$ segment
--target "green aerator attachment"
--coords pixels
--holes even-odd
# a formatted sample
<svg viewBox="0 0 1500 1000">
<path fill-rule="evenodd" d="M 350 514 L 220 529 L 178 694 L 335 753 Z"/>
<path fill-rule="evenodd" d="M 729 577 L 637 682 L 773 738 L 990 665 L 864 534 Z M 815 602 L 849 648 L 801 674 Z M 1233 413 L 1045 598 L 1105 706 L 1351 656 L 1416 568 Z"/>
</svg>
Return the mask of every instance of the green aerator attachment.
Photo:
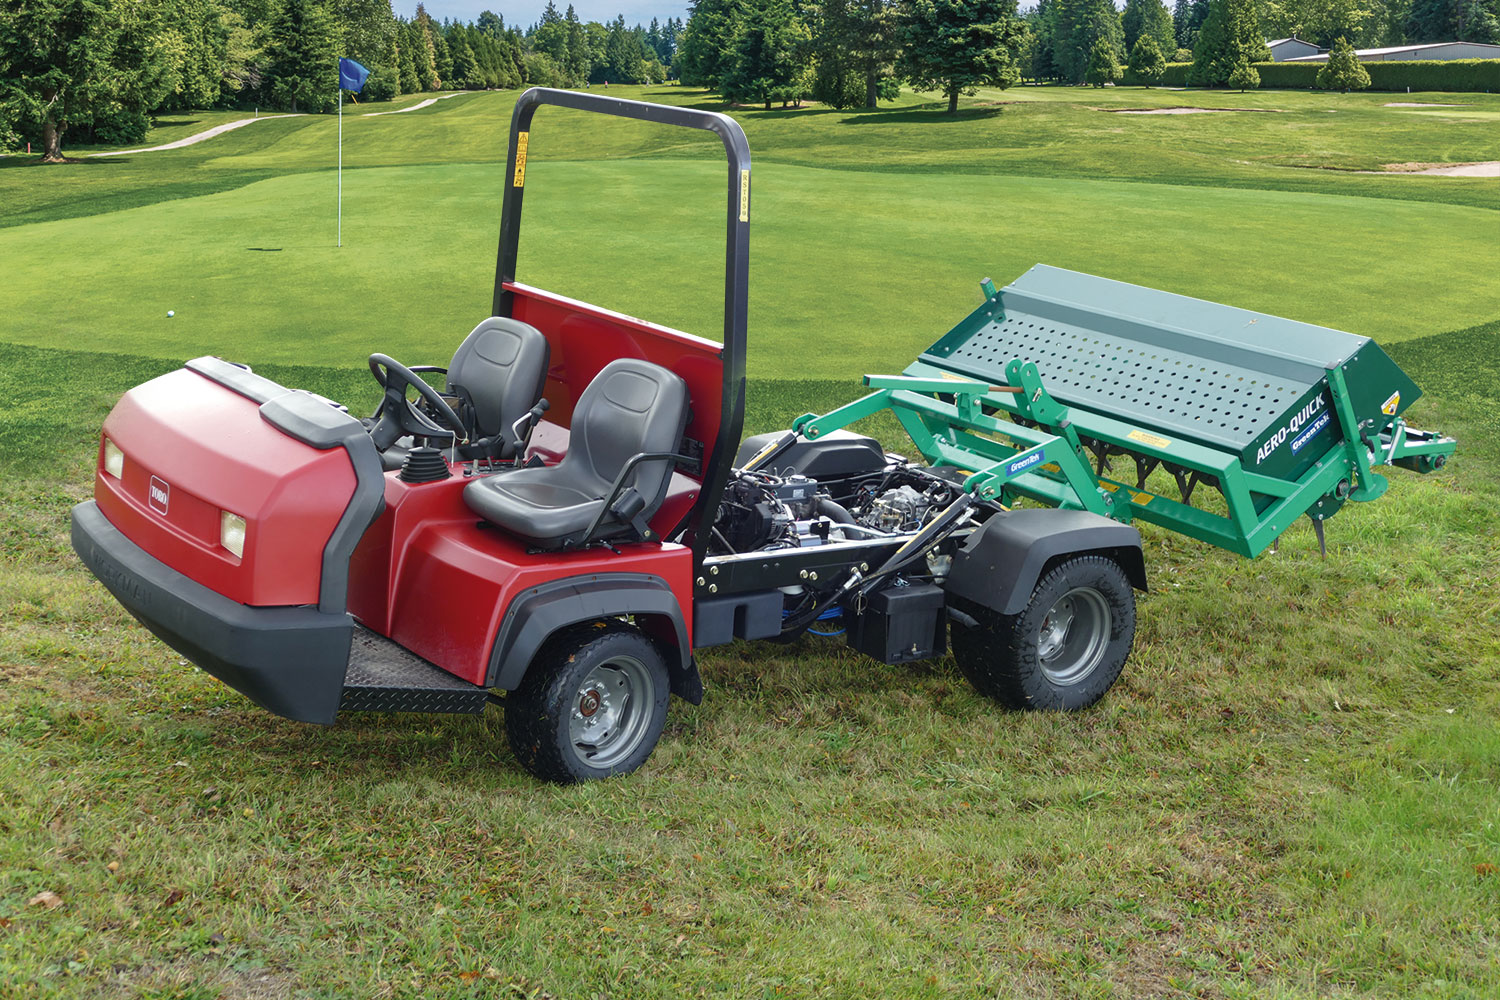
<svg viewBox="0 0 1500 1000">
<path fill-rule="evenodd" d="M 1123 521 L 1144 520 L 1247 556 L 1257 556 L 1303 513 L 1318 527 L 1348 501 L 1372 500 L 1384 493 L 1388 482 L 1371 467 L 1395 464 L 1424 474 L 1442 466 L 1457 444 L 1453 439 L 1409 428 L 1400 417 L 1421 391 L 1370 338 L 1051 267 L 1039 265 L 999 292 L 985 279 L 986 301 L 897 376 L 865 376 L 876 392 L 825 415 L 800 417 L 793 429 L 809 439 L 890 408 L 928 462 L 969 471 L 966 488 L 982 498 L 1010 503 L 1020 496 L 1056 507 L 1088 510 Z"/>
</svg>

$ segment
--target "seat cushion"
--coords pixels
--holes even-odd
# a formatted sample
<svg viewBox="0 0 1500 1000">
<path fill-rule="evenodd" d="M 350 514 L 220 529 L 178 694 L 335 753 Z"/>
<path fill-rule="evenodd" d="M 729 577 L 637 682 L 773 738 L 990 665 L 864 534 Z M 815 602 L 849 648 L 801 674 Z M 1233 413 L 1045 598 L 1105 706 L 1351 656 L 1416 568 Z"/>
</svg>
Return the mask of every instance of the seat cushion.
<svg viewBox="0 0 1500 1000">
<path fill-rule="evenodd" d="M 687 417 L 688 400 L 685 382 L 675 373 L 641 359 L 613 360 L 598 373 L 578 399 L 572 416 L 568 451 L 556 466 L 506 471 L 465 486 L 464 497 L 470 509 L 492 523 L 548 549 L 646 531 L 638 525 L 658 510 L 674 463 L 669 459 L 642 460 L 625 474 L 633 455 L 676 452 Z M 626 522 L 613 512 L 607 512 L 593 538 L 586 537 L 590 526 L 602 510 L 618 478 L 623 496 L 631 489 L 643 502 Z"/>
<path fill-rule="evenodd" d="M 476 514 L 518 536 L 545 547 L 555 547 L 579 540 L 603 507 L 603 497 L 583 490 L 558 475 L 558 467 L 516 470 L 480 478 L 464 488 L 464 501 Z"/>
</svg>

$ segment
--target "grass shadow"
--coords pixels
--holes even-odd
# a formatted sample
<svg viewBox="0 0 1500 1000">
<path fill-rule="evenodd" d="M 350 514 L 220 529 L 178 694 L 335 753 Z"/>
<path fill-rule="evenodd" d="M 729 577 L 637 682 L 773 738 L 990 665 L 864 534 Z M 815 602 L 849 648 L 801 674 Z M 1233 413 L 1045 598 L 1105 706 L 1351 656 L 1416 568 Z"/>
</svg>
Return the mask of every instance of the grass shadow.
<svg viewBox="0 0 1500 1000">
<path fill-rule="evenodd" d="M 1005 113 L 1003 106 L 961 107 L 954 113 L 948 113 L 945 102 L 934 102 L 929 104 L 886 109 L 867 109 L 859 113 L 840 112 L 850 116 L 840 119 L 839 123 L 854 125 L 909 123 L 938 124 L 959 124 L 992 119 Z"/>
<path fill-rule="evenodd" d="M 21 153 L 0 157 L 0 169 L 47 166 L 94 165 L 129 161 L 120 157 L 96 158 L 89 154 L 78 156 L 68 156 L 60 163 L 46 163 L 40 154 L 28 154 Z"/>
<path fill-rule="evenodd" d="M 200 124 L 202 120 L 191 118 L 184 118 L 180 119 L 154 119 L 151 127 L 155 130 L 174 128 L 180 128 Z"/>
</svg>

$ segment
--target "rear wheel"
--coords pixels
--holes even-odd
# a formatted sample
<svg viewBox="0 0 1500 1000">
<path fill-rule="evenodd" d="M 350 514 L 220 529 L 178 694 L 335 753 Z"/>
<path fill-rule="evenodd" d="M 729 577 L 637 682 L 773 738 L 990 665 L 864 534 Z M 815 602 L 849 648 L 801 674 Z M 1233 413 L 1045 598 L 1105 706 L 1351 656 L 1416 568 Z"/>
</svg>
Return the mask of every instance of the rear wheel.
<svg viewBox="0 0 1500 1000">
<path fill-rule="evenodd" d="M 639 768 L 653 751 L 665 726 L 669 686 L 668 669 L 656 646 L 634 627 L 619 622 L 601 622 L 563 632 L 548 642 L 526 674 L 521 687 L 506 697 L 505 724 L 509 745 L 522 766 L 539 778 L 563 784 L 627 774 Z"/>
<path fill-rule="evenodd" d="M 980 693 L 1016 709 L 1077 710 L 1093 705 L 1115 683 L 1128 657 L 1135 633 L 1134 589 L 1116 561 L 1102 556 L 1079 556 L 1064 561 L 1045 574 L 1038 583 L 1026 608 L 1016 615 L 1007 615 L 967 603 L 960 609 L 978 622 L 974 627 L 954 622 L 951 643 L 958 668 Z"/>
</svg>

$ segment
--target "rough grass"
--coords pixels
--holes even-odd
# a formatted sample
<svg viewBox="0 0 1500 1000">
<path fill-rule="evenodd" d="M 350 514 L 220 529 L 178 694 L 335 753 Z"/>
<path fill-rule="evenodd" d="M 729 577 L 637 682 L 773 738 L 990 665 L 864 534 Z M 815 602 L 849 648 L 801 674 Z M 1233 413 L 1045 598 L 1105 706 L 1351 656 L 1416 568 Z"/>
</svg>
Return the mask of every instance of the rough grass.
<svg viewBox="0 0 1500 1000">
<path fill-rule="evenodd" d="M 1255 196 L 1220 222 L 1256 215 L 1271 244 L 1330 205 L 1325 225 L 1444 222 L 1314 275 L 1287 253 L 1159 256 L 1143 279 L 1135 234 L 1060 224 L 1085 212 L 1134 212 L 1135 189 L 1160 189 L 1160 225 L 1191 229 L 1191 212 L 1255 192 L 1196 190 L 1222 173 L 1224 188 L 1275 187 L 1272 167 L 1225 164 L 1223 119 L 1251 119 L 1267 156 L 1377 157 L 1383 141 L 1411 160 L 1495 158 L 1492 132 L 1327 95 L 1246 94 L 1246 102 L 1340 122 L 1301 141 L 1292 114 L 1135 118 L 1126 134 L 1094 104 L 1234 102 L 1240 95 L 1038 90 L 977 98 L 1026 101 L 1027 127 L 1013 104 L 942 123 L 919 104 L 874 116 L 745 114 L 757 160 L 756 349 L 771 357 L 751 381 L 749 430 L 851 399 L 859 372 L 901 365 L 931 329 L 955 322 L 990 263 L 1044 248 L 1089 269 L 1286 312 L 1378 335 L 1427 393 L 1410 417 L 1460 436 L 1459 457 L 1433 477 L 1393 471 L 1390 494 L 1332 519 L 1326 563 L 1305 523 L 1252 562 L 1145 527 L 1153 590 L 1141 598 L 1139 643 L 1120 685 L 1093 711 L 1071 716 L 1006 714 L 973 694 L 949 663 L 882 667 L 821 639 L 787 648 L 740 644 L 704 655 L 705 705 L 673 705 L 669 730 L 648 766 L 634 778 L 566 790 L 536 785 L 509 759 L 496 710 L 481 718 L 352 717 L 324 730 L 271 718 L 150 639 L 77 565 L 66 544 L 66 509 L 88 495 L 87 468 L 99 422 L 122 390 L 209 349 L 248 359 L 269 376 L 368 408 L 374 387 L 358 363 L 329 355 L 408 343 L 412 361 L 440 359 L 483 304 L 494 216 L 430 159 L 493 161 L 508 98 L 481 94 L 377 122 L 392 172 L 432 210 L 429 236 L 394 230 L 359 258 L 371 278 L 308 255 L 259 276 L 284 294 L 282 328 L 266 328 L 267 295 L 188 224 L 215 228 L 237 247 L 298 211 L 258 192 L 298 190 L 296 176 L 187 203 L 176 199 L 310 168 L 327 150 L 327 120 L 268 122 L 124 171 L 0 169 L 7 232 L 0 379 L 0 995 L 211 998 L 497 996 L 540 997 L 1490 997 L 1500 991 L 1500 609 L 1493 493 L 1500 470 L 1500 356 L 1486 233 L 1495 188 L 1276 168 L 1314 193 Z M 605 128 L 539 165 L 576 198 L 600 177 L 580 157 L 680 154 Z M 1073 180 L 1018 189 L 1002 176 L 928 177 L 933 163 L 1003 175 L 1025 161 Z M 1084 185 L 1103 160 L 1180 179 L 1173 185 Z M 179 307 L 186 332 L 162 333 L 165 309 L 189 296 L 217 304 L 212 324 Z M 686 282 L 637 311 L 695 316 Z M 565 210 L 537 198 L 527 237 L 548 236 Z M 1369 182 L 1461 203 L 1407 209 Z M 1474 277 L 1412 296 L 1413 282 L 1443 267 Z M 823 185 L 799 156 L 856 168 Z M 1027 218 L 997 195 L 1021 190 L 1047 209 Z M 624 242 L 669 264 L 689 248 Z M 409 147 L 387 123 L 415 124 L 427 147 Z M 523 261 L 546 268 L 549 250 L 525 244 Z M 673 198 L 642 202 L 674 222 Z M 642 301 L 622 280 L 616 302 Z M 900 239 L 880 239 L 882 211 Z M 48 890 L 61 906 L 27 905 Z"/>
</svg>

